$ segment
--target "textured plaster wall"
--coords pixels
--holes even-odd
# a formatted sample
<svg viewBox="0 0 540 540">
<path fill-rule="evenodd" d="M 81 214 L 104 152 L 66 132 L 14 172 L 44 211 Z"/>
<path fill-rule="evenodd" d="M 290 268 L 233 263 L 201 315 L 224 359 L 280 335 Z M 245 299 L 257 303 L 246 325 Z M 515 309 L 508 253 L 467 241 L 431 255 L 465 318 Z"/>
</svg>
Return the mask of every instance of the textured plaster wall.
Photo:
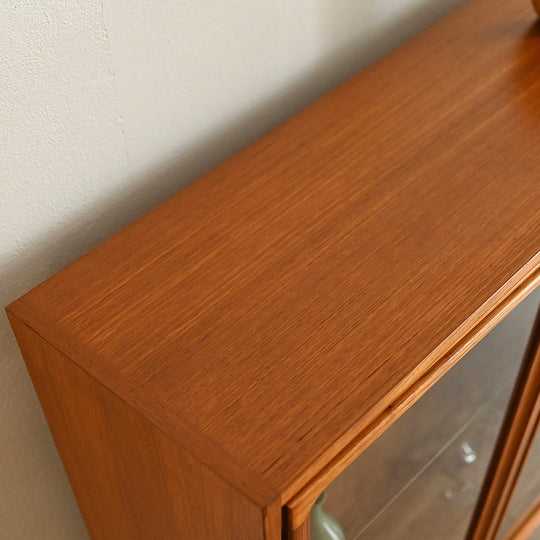
<svg viewBox="0 0 540 540">
<path fill-rule="evenodd" d="M 141 0 L 5 0 L 0 6 L 0 306 L 10 302 L 163 199 L 328 90 L 458 5 L 463 0 L 194 0 L 150 2 Z M 8 540 L 76 540 L 88 537 L 20 355 L 3 313 L 0 317 L 0 538 Z"/>
</svg>

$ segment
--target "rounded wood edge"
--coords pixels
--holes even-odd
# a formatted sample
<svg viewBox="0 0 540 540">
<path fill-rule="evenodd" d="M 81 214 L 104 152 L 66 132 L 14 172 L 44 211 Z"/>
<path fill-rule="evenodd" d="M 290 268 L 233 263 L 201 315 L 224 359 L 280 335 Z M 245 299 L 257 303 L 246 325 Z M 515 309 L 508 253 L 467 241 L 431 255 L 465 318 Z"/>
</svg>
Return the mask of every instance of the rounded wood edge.
<svg viewBox="0 0 540 540">
<path fill-rule="evenodd" d="M 532 3 L 535 10 L 538 16 L 540 17 L 540 0 L 532 0 Z"/>
</svg>

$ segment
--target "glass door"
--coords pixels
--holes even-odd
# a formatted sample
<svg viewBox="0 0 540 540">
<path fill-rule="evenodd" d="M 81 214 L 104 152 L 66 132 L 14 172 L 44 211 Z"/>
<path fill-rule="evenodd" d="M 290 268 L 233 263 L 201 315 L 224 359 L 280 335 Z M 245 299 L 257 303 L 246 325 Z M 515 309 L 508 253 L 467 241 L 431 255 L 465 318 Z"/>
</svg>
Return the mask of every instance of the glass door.
<svg viewBox="0 0 540 540">
<path fill-rule="evenodd" d="M 529 337 L 540 300 L 540 291 L 535 291 L 516 308 L 412 407 L 351 464 L 326 490 L 324 502 L 320 499 L 313 509 L 311 517 L 311 539 L 384 540 L 463 540 L 474 509 Z M 508 531 L 516 519 L 540 492 L 540 441 L 531 450 L 526 468 L 509 508 L 502 532 Z M 327 517 L 326 512 L 336 520 Z"/>
</svg>

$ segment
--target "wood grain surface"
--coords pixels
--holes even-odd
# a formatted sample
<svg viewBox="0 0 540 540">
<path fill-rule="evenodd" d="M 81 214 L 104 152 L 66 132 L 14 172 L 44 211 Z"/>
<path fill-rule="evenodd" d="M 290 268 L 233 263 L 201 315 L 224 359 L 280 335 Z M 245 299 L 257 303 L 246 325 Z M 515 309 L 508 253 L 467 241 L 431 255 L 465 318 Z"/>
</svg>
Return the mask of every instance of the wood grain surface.
<svg viewBox="0 0 540 540">
<path fill-rule="evenodd" d="M 279 538 L 281 511 L 279 500 L 271 501 L 265 509 L 259 507 L 170 439 L 141 415 L 19 321 L 12 319 L 12 323 L 25 358 L 36 390 L 92 538 L 96 540 L 200 539 L 205 540 L 227 539 L 238 540 L 240 531 L 248 538 L 258 540 Z M 277 522 L 278 530 L 272 529 Z"/>
<path fill-rule="evenodd" d="M 503 312 L 538 284 L 540 273 L 540 61 L 540 40 L 528 0 L 503 1 L 477 0 L 320 100 L 185 189 L 12 304 L 9 311 L 213 471 L 262 507 L 278 495 L 285 504 L 335 459 L 339 460 L 327 479 L 362 449 L 358 442 L 370 429 L 373 437 L 433 384 Z"/>
</svg>

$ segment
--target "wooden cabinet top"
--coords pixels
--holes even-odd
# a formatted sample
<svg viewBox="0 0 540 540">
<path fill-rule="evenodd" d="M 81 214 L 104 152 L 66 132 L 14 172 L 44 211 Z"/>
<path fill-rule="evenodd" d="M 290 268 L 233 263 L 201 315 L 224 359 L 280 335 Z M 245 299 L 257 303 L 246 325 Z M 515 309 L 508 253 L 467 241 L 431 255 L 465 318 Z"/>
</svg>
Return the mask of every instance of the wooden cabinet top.
<svg viewBox="0 0 540 540">
<path fill-rule="evenodd" d="M 483 331 L 540 281 L 540 31 L 528 0 L 476 0 L 326 96 L 186 188 L 12 304 L 8 310 L 239 489 L 259 502 L 280 496 L 283 503 L 354 445 L 357 440 L 439 377 Z"/>
</svg>

